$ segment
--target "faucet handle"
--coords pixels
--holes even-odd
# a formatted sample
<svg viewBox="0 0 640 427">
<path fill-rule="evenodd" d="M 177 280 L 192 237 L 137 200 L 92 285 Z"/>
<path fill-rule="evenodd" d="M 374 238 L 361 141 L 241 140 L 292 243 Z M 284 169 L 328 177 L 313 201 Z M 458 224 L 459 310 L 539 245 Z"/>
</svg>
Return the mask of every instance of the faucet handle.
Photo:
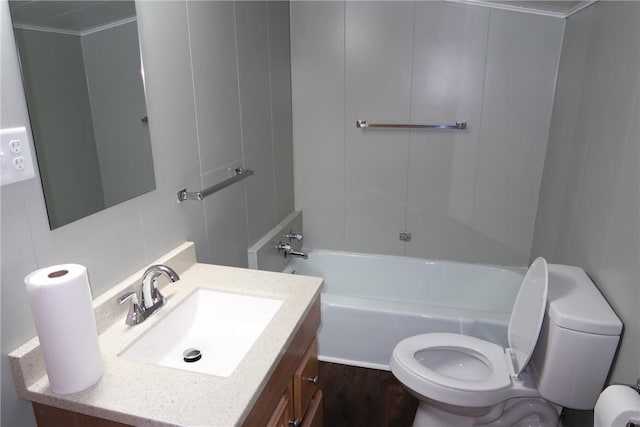
<svg viewBox="0 0 640 427">
<path fill-rule="evenodd" d="M 287 243 L 281 241 L 276 245 L 275 246 L 279 253 L 281 253 L 286 259 L 293 249 L 291 245 Z"/>
<path fill-rule="evenodd" d="M 143 320 L 143 309 L 139 304 L 137 295 L 134 291 L 130 291 L 120 296 L 118 300 L 119 304 L 123 304 L 130 300 L 129 310 L 126 319 L 126 324 L 130 326 L 135 325 L 139 323 Z"/>
<path fill-rule="evenodd" d="M 283 237 L 288 238 L 290 242 L 294 240 L 300 241 L 303 239 L 303 235 L 300 233 L 295 232 L 292 230 L 290 230 L 289 233 L 284 235 Z"/>
<path fill-rule="evenodd" d="M 118 300 L 119 304 L 123 304 L 126 302 L 131 300 L 133 305 L 134 304 L 138 304 L 138 300 L 137 295 L 135 292 L 131 291 L 120 296 Z"/>
</svg>

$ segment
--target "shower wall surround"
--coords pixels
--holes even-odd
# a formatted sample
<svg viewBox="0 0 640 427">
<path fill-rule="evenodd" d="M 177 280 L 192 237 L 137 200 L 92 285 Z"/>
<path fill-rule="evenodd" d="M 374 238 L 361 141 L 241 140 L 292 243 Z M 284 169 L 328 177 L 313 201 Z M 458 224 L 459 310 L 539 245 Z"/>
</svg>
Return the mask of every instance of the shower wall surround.
<svg viewBox="0 0 640 427">
<path fill-rule="evenodd" d="M 305 212 L 305 243 L 311 247 L 486 263 L 526 265 L 529 258 L 551 114 L 564 22 L 561 18 L 526 14 L 457 3 L 416 1 L 412 2 L 292 2 L 291 9 L 292 70 L 296 208 Z M 468 121 L 467 131 L 358 130 L 354 125 L 357 119 L 386 123 L 445 123 Z M 411 242 L 399 241 L 399 232 L 412 232 Z"/>
<path fill-rule="evenodd" d="M 30 426 L 35 424 L 30 405 L 16 397 L 6 354 L 35 335 L 23 278 L 39 267 L 73 261 L 87 266 L 94 297 L 182 242 L 187 240 L 196 242 L 198 261 L 246 267 L 248 246 L 272 228 L 293 209 L 293 183 L 289 55 L 289 4 L 285 2 L 208 2 L 181 1 L 136 2 L 146 81 L 149 120 L 156 180 L 156 190 L 55 230 L 49 229 L 41 185 L 38 178 L 1 187 L 1 240 L 2 414 L 1 425 Z M 0 124 L 2 128 L 29 125 L 6 0 L 0 0 L 2 87 Z M 176 203 L 176 191 L 184 187 L 196 191 L 227 177 L 227 169 L 240 165 L 254 169 L 255 176 L 209 197 L 202 202 Z"/>
</svg>

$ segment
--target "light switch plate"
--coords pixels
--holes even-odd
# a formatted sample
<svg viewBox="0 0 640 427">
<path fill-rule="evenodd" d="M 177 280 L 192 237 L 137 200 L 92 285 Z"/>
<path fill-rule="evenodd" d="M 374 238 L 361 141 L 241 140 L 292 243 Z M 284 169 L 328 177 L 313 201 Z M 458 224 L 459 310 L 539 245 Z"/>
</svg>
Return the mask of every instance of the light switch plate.
<svg viewBox="0 0 640 427">
<path fill-rule="evenodd" d="M 17 128 L 0 129 L 0 185 L 4 185 L 32 178 L 35 176 L 30 146 L 27 135 L 27 131 L 25 127 L 15 127 Z"/>
</svg>

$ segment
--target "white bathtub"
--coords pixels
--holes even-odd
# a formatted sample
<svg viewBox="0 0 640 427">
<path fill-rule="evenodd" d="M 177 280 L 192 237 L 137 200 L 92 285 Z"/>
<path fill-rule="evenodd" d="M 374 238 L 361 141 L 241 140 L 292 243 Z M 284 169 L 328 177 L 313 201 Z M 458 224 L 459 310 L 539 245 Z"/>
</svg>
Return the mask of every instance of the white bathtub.
<svg viewBox="0 0 640 427">
<path fill-rule="evenodd" d="M 322 293 L 322 322 L 319 334 L 319 358 L 325 361 L 386 370 L 393 349 L 400 340 L 413 335 L 430 332 L 451 332 L 471 335 L 506 346 L 506 331 L 511 309 L 526 269 L 428 260 L 412 258 L 319 250 L 310 251 L 308 260 L 296 258 L 289 263 L 283 272 L 324 277 L 325 283 Z"/>
</svg>

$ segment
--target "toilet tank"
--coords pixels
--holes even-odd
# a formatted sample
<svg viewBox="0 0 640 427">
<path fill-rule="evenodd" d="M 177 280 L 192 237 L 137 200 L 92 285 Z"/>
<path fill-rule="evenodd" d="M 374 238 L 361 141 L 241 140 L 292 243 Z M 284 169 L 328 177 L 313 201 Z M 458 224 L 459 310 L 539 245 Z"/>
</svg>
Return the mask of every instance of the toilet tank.
<svg viewBox="0 0 640 427">
<path fill-rule="evenodd" d="M 622 323 L 591 280 L 582 269 L 565 265 L 549 264 L 549 284 L 548 297 L 542 329 L 530 365 L 536 380 L 540 395 L 547 400 L 564 407 L 585 410 L 593 408 L 606 380 L 618 343 L 622 327 Z"/>
</svg>

